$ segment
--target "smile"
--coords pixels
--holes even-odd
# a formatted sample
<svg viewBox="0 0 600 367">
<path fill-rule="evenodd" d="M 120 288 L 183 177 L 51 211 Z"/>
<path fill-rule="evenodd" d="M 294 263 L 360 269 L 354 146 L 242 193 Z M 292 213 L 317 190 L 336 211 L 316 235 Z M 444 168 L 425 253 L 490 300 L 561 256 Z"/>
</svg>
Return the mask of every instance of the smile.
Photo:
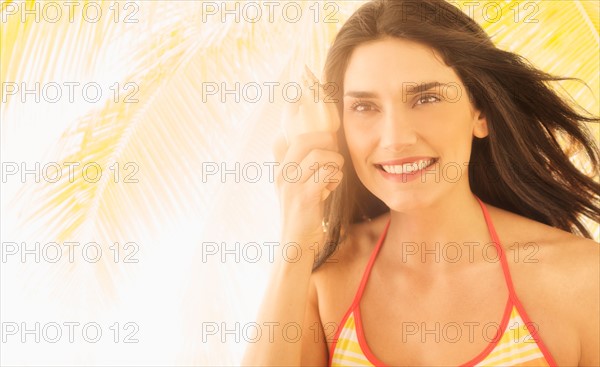
<svg viewBox="0 0 600 367">
<path fill-rule="evenodd" d="M 425 159 L 399 165 L 386 165 L 376 164 L 376 167 L 388 173 L 393 174 L 399 174 L 397 175 L 411 173 L 427 168 L 437 161 L 437 159 L 432 158 L 430 159 Z"/>
<path fill-rule="evenodd" d="M 382 169 L 388 173 L 395 174 L 400 174 L 411 173 L 428 167 L 434 163 L 436 159 L 430 159 L 426 160 L 421 160 L 411 163 L 400 165 L 380 165 L 381 169 Z"/>
<path fill-rule="evenodd" d="M 409 162 L 398 164 L 375 164 L 375 167 L 382 173 L 385 178 L 397 181 L 407 182 L 413 180 L 421 173 L 428 168 L 434 165 L 438 160 L 438 158 L 424 158 Z M 396 162 L 388 162 L 392 163 Z"/>
</svg>

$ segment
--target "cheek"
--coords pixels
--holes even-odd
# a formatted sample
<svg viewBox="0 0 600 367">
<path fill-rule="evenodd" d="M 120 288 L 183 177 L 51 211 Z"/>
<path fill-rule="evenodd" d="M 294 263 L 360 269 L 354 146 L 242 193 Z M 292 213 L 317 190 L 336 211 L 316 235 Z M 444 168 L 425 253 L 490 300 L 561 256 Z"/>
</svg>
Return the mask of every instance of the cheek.
<svg viewBox="0 0 600 367">
<path fill-rule="evenodd" d="M 457 142 L 469 137 L 472 133 L 472 117 L 469 113 L 468 106 L 465 106 L 461 103 L 449 104 L 444 105 L 444 108 L 435 111 L 435 115 L 430 117 L 432 121 L 437 121 L 437 123 L 424 125 L 423 132 L 428 134 L 430 136 L 449 142 Z"/>
<path fill-rule="evenodd" d="M 462 108 L 458 106 L 454 106 L 455 108 L 448 109 L 445 114 L 446 119 L 439 120 L 445 122 L 437 125 L 437 129 L 428 133 L 428 142 L 433 146 L 439 147 L 439 153 L 448 161 L 455 162 L 461 165 L 469 161 L 472 138 L 472 122 L 468 113 Z"/>
</svg>

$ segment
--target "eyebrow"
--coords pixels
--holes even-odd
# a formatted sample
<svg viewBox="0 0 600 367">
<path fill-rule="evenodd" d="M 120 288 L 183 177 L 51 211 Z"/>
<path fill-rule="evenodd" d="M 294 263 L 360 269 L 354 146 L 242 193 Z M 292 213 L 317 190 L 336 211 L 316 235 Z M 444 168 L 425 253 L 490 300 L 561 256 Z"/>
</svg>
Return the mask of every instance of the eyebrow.
<svg viewBox="0 0 600 367">
<path fill-rule="evenodd" d="M 444 86 L 448 86 L 448 83 L 443 83 L 436 81 L 424 83 L 416 84 L 418 83 L 407 83 L 403 84 L 403 91 L 408 95 L 420 93 L 434 88 Z M 344 94 L 344 97 L 365 98 L 376 98 L 378 97 L 377 93 L 364 91 L 349 91 Z M 411 84 L 405 87 L 404 86 L 405 84 Z"/>
<path fill-rule="evenodd" d="M 377 98 L 377 94 L 372 92 L 360 91 L 349 91 L 344 94 L 344 97 L 364 98 Z"/>
<path fill-rule="evenodd" d="M 406 88 L 406 94 L 415 94 L 432 89 L 438 87 L 442 86 L 446 86 L 449 84 L 445 83 L 441 83 L 437 81 L 432 81 L 434 82 L 421 83 L 417 85 L 413 85 L 417 83 L 411 83 L 411 85 Z"/>
</svg>

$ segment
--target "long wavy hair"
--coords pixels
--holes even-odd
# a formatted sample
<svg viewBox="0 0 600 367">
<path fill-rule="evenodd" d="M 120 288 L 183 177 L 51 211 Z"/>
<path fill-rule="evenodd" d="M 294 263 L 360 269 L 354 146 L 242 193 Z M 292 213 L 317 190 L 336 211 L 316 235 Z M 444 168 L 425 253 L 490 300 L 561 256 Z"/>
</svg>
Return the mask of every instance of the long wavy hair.
<svg viewBox="0 0 600 367">
<path fill-rule="evenodd" d="M 564 230 L 590 238 L 583 216 L 596 221 L 600 220 L 599 194 L 600 186 L 594 179 L 598 173 L 600 152 L 585 123 L 600 121 L 580 107 L 561 98 L 550 86 L 550 82 L 574 79 L 555 76 L 537 69 L 521 56 L 497 48 L 482 28 L 474 21 L 455 7 L 442 0 L 375 0 L 360 7 L 342 27 L 328 53 L 324 73 L 326 81 L 337 87 L 334 96 L 341 119 L 344 74 L 353 51 L 358 45 L 387 37 L 394 37 L 411 40 L 430 46 L 440 54 L 446 64 L 456 72 L 467 89 L 467 93 L 472 102 L 487 118 L 489 134 L 484 138 L 473 138 L 468 172 L 471 191 L 485 202 L 503 209 Z M 344 180 L 325 202 L 325 220 L 328 224 L 326 249 L 314 264 L 314 270 L 323 264 L 345 238 L 350 225 L 387 212 L 389 208 L 363 186 L 351 164 L 345 164 L 344 169 Z M 570 160 L 570 152 L 584 150 L 593 172 L 584 175 Z M 347 162 L 351 162 L 343 129 L 338 130 L 339 147 Z"/>
</svg>

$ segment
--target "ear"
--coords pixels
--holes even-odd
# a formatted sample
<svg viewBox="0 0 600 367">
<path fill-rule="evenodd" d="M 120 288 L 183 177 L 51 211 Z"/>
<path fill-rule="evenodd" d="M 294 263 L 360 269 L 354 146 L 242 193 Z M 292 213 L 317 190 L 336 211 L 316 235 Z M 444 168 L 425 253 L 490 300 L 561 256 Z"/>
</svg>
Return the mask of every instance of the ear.
<svg viewBox="0 0 600 367">
<path fill-rule="evenodd" d="M 477 111 L 478 116 L 474 123 L 473 130 L 473 135 L 476 137 L 480 138 L 484 138 L 488 136 L 489 132 L 488 127 L 487 120 L 483 113 Z"/>
</svg>

